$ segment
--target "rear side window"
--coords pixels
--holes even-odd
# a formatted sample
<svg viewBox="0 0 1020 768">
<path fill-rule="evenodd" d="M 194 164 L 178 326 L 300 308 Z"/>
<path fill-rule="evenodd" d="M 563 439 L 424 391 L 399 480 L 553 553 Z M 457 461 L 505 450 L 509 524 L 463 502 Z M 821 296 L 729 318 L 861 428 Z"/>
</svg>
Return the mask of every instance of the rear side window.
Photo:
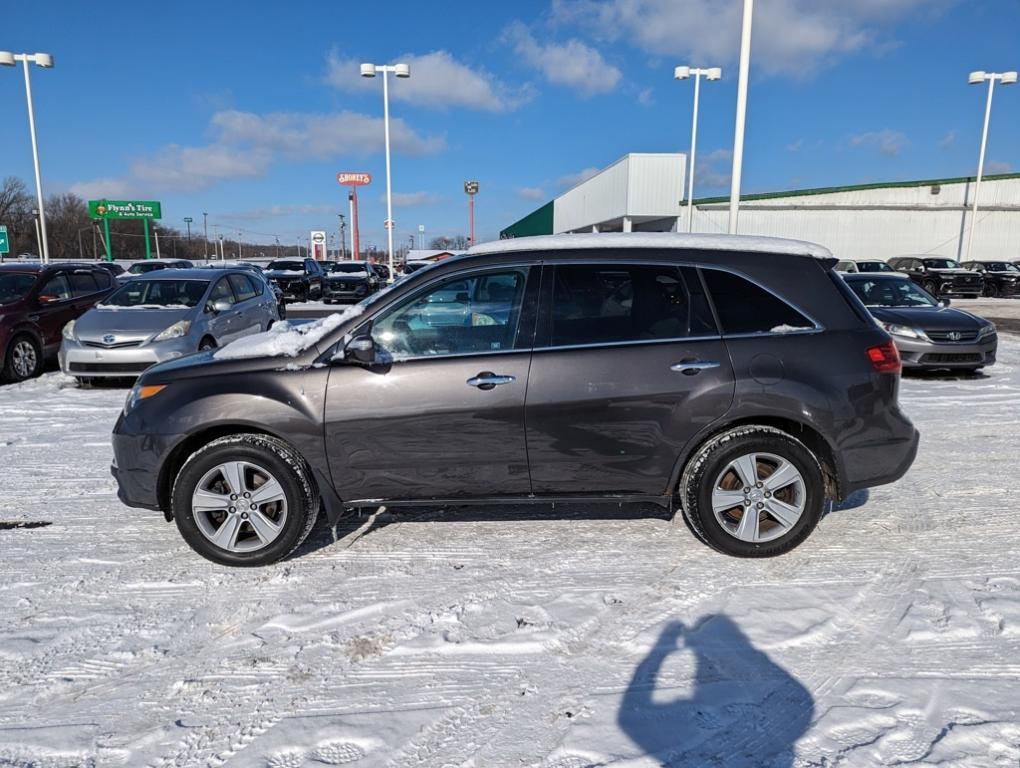
<svg viewBox="0 0 1020 768">
<path fill-rule="evenodd" d="M 256 297 L 257 293 L 251 284 L 247 276 L 236 274 L 232 274 L 228 276 L 238 302 L 243 301 Z"/>
<path fill-rule="evenodd" d="M 555 268 L 551 313 L 550 346 L 570 346 L 660 340 L 717 334 L 704 296 L 696 282 L 686 280 L 682 270 L 675 266 L 591 264 L 587 265 L 560 265 Z M 689 290 L 688 282 L 693 284 L 695 290 Z"/>
<path fill-rule="evenodd" d="M 98 290 L 95 280 L 91 274 L 75 272 L 69 275 L 72 290 L 74 297 L 81 297 L 90 295 L 96 293 Z"/>
<path fill-rule="evenodd" d="M 100 290 L 105 290 L 111 287 L 112 281 L 112 275 L 105 270 L 100 270 L 92 273 L 92 274 Z"/>
<path fill-rule="evenodd" d="M 779 333 L 813 329 L 815 324 L 784 301 L 746 279 L 731 273 L 713 269 L 703 269 L 702 272 L 725 334 Z"/>
</svg>

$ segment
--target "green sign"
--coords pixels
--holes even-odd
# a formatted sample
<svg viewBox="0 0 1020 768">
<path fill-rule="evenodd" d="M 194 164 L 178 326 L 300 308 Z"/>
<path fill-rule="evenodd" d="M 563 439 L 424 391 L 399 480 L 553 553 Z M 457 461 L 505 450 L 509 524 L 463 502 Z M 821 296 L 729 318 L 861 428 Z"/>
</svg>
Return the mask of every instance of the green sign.
<svg viewBox="0 0 1020 768">
<path fill-rule="evenodd" d="M 9 253 L 9 241 L 7 229 L 6 225 L 0 225 L 0 254 L 4 254 Z"/>
<path fill-rule="evenodd" d="M 101 219 L 161 219 L 161 204 L 157 201 L 129 201 L 93 200 L 88 203 L 90 217 Z"/>
</svg>

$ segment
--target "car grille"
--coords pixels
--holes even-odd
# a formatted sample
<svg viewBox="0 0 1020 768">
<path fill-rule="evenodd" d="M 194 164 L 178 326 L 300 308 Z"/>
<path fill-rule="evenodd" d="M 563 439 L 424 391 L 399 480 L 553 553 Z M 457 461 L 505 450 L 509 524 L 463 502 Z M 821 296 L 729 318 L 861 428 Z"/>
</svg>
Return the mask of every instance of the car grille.
<svg viewBox="0 0 1020 768">
<path fill-rule="evenodd" d="M 953 286 L 958 289 L 976 289 L 981 287 L 982 283 L 982 278 L 978 275 L 955 275 L 953 279 Z"/>
<path fill-rule="evenodd" d="M 153 364 L 148 362 L 138 363 L 111 363 L 107 364 L 95 363 L 79 363 L 71 362 L 68 367 L 70 373 L 113 373 L 134 374 L 141 373 Z"/>
<path fill-rule="evenodd" d="M 930 353 L 922 356 L 919 362 L 923 364 L 927 363 L 932 364 L 941 363 L 945 364 L 952 363 L 978 363 L 983 362 L 983 355 L 979 353 Z"/>
<path fill-rule="evenodd" d="M 87 341 L 81 342 L 86 346 L 104 349 L 117 349 L 141 346 L 142 341 L 138 340 L 136 341 L 132 341 L 116 342 L 108 344 L 103 342 Z"/>
<path fill-rule="evenodd" d="M 940 331 L 928 330 L 924 332 L 932 341 L 958 343 L 972 342 L 977 339 L 978 331 L 956 331 L 942 330 Z M 958 333 L 958 337 L 953 335 Z"/>
</svg>

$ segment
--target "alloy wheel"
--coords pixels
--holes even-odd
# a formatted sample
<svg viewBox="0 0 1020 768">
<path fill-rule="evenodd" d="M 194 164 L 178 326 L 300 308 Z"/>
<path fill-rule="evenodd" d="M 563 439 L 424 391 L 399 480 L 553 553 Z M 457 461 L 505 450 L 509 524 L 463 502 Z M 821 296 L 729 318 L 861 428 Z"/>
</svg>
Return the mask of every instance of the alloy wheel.
<svg viewBox="0 0 1020 768">
<path fill-rule="evenodd" d="M 248 461 L 233 461 L 220 464 L 205 473 L 193 492 L 191 505 L 194 519 L 200 531 L 211 543 L 228 552 L 251 552 L 264 548 L 277 539 L 284 529 L 287 517 L 287 502 L 283 487 L 274 475 L 263 467 Z"/>
<path fill-rule="evenodd" d="M 793 463 L 777 455 L 769 453 L 748 453 L 728 463 L 716 478 L 712 488 L 711 502 L 714 515 L 724 530 L 739 540 L 750 543 L 768 542 L 785 535 L 798 523 L 805 509 L 807 496 L 804 478 Z"/>
<path fill-rule="evenodd" d="M 22 339 L 15 344 L 12 350 L 12 369 L 19 378 L 25 379 L 31 376 L 35 371 L 37 367 L 38 361 L 34 345 L 30 341 Z"/>
</svg>

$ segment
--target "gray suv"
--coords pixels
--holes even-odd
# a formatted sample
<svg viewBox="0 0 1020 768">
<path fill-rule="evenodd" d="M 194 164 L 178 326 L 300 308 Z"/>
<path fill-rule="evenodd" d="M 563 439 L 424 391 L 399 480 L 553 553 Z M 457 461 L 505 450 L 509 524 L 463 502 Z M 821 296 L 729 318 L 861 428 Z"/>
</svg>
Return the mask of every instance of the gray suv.
<svg viewBox="0 0 1020 768">
<path fill-rule="evenodd" d="M 648 501 L 681 509 L 690 529 L 706 543 L 733 556 L 760 557 L 784 553 L 804 541 L 821 517 L 827 501 L 902 477 L 914 460 L 919 434 L 897 405 L 900 363 L 895 345 L 836 273 L 830 252 L 814 244 L 774 239 L 661 233 L 573 235 L 513 239 L 485 245 L 424 270 L 342 313 L 153 367 L 141 375 L 114 429 L 114 472 L 125 504 L 162 511 L 198 553 L 224 565 L 263 565 L 287 556 L 308 536 L 322 505 L 331 524 L 349 507 L 583 501 Z"/>
</svg>

